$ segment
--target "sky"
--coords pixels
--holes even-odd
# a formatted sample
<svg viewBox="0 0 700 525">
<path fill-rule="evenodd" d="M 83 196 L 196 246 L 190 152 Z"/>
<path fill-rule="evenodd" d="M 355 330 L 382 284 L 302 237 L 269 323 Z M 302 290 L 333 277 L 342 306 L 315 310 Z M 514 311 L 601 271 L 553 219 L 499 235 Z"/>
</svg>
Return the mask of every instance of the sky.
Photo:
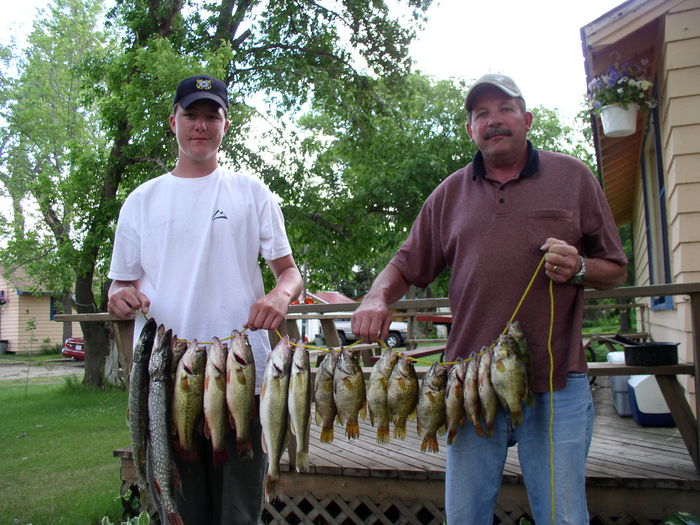
<svg viewBox="0 0 700 525">
<path fill-rule="evenodd" d="M 438 79 L 456 77 L 471 81 L 486 73 L 502 73 L 512 76 L 523 92 L 529 106 L 541 105 L 559 110 L 564 117 L 572 117 L 580 108 L 586 88 L 580 34 L 580 28 L 621 4 L 622 0 L 491 0 L 436 0 L 428 11 L 429 20 L 411 47 L 411 53 L 419 70 Z M 0 41 L 7 43 L 10 34 L 20 38 L 30 31 L 36 8 L 45 6 L 46 0 L 25 0 L 4 3 Z"/>
</svg>

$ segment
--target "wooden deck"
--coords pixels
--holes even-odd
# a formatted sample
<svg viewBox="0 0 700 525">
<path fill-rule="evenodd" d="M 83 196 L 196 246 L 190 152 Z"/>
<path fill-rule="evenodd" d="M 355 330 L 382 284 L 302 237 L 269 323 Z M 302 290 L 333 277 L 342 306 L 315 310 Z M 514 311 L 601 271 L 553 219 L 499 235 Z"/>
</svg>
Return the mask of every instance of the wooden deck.
<svg viewBox="0 0 700 525">
<path fill-rule="evenodd" d="M 375 429 L 367 422 L 361 422 L 360 439 L 351 441 L 346 440 L 342 426 L 336 424 L 334 442 L 326 445 L 319 442 L 319 427 L 313 424 L 310 454 L 311 470 L 306 474 L 290 473 L 286 454 L 283 460 L 286 497 L 273 507 L 266 505 L 265 521 L 272 523 L 293 523 L 308 521 L 309 511 L 304 506 L 317 508 L 310 514 L 325 522 L 372 523 L 362 518 L 362 513 L 386 513 L 388 506 L 404 520 L 407 513 L 424 514 L 414 523 L 441 523 L 442 518 L 446 447 L 444 435 L 440 440 L 439 454 L 422 453 L 414 424 L 408 424 L 406 441 L 394 439 L 388 444 L 378 445 L 375 440 Z M 681 510 L 700 515 L 700 478 L 681 436 L 676 428 L 641 427 L 631 418 L 618 417 L 612 404 L 608 377 L 598 377 L 593 389 L 596 417 L 593 440 L 587 467 L 588 494 L 592 523 L 653 523 Z M 503 524 L 515 523 L 529 511 L 515 446 L 509 450 L 495 522 Z M 338 514 L 321 509 L 325 506 L 337 510 Z"/>
</svg>

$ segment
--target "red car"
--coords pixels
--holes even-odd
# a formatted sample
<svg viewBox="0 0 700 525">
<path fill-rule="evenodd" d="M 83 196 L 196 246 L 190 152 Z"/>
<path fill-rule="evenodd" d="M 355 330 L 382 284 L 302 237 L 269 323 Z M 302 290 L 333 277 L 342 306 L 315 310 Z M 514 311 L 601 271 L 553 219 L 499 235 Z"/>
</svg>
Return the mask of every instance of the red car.
<svg viewBox="0 0 700 525">
<path fill-rule="evenodd" d="M 85 360 L 85 340 L 82 338 L 67 338 L 61 351 L 63 356 L 70 358 L 74 360 Z"/>
</svg>

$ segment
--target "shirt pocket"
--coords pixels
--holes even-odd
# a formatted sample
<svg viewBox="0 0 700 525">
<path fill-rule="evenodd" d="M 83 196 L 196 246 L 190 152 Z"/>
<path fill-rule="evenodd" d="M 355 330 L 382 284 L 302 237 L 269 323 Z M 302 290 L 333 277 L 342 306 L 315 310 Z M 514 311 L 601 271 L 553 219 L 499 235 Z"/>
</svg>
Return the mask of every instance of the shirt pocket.
<svg viewBox="0 0 700 525">
<path fill-rule="evenodd" d="M 542 253 L 540 248 L 545 242 L 547 238 L 553 237 L 564 241 L 572 245 L 576 245 L 579 241 L 573 219 L 573 212 L 568 210 L 556 209 L 545 209 L 530 211 L 527 218 L 528 224 L 527 232 L 529 249 L 535 253 Z"/>
</svg>

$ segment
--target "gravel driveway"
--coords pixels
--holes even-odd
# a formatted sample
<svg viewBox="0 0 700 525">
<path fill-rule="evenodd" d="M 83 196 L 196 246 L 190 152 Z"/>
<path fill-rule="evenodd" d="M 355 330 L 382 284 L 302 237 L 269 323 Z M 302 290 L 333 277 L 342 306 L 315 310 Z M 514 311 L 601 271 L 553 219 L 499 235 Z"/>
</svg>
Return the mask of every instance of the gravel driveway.
<svg viewBox="0 0 700 525">
<path fill-rule="evenodd" d="M 0 362 L 0 380 L 17 379 L 26 379 L 28 374 L 30 378 L 52 377 L 69 375 L 73 374 L 82 379 L 84 372 L 84 362 L 68 360 L 56 360 L 39 365 L 29 362 L 14 362 L 10 363 L 6 362 Z"/>
</svg>

